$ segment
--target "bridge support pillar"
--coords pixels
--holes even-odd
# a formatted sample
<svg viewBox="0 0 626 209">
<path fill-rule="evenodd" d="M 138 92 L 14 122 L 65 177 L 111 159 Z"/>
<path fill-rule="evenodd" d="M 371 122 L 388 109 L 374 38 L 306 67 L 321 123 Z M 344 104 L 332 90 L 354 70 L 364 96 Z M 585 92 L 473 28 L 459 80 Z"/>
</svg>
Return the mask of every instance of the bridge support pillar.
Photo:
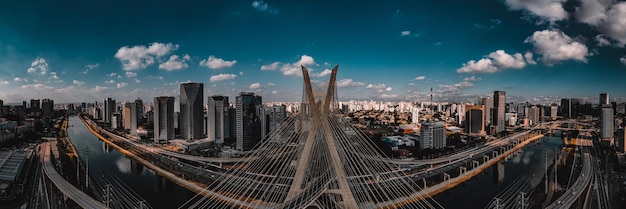
<svg viewBox="0 0 626 209">
<path fill-rule="evenodd" d="M 423 183 L 423 188 L 426 188 L 427 187 L 426 180 L 425 178 L 422 179 Z"/>
<path fill-rule="evenodd" d="M 475 160 L 472 160 L 472 169 L 474 169 L 476 168 L 480 165 L 479 161 Z"/>
<path fill-rule="evenodd" d="M 507 149 L 503 146 L 500 147 L 500 152 L 501 154 L 505 152 L 506 150 Z"/>
<path fill-rule="evenodd" d="M 489 156 L 487 155 L 483 155 L 483 163 L 487 162 L 489 160 Z"/>
<path fill-rule="evenodd" d="M 447 182 L 450 178 L 451 177 L 450 174 L 444 173 L 446 172 L 441 173 L 443 174 L 444 182 L 446 182 L 447 185 L 449 183 Z"/>
<path fill-rule="evenodd" d="M 492 158 L 496 158 L 498 154 L 498 152 L 496 151 L 492 151 Z"/>
<path fill-rule="evenodd" d="M 459 169 L 460 175 L 464 175 L 467 171 L 467 168 L 463 166 L 460 166 Z"/>
</svg>

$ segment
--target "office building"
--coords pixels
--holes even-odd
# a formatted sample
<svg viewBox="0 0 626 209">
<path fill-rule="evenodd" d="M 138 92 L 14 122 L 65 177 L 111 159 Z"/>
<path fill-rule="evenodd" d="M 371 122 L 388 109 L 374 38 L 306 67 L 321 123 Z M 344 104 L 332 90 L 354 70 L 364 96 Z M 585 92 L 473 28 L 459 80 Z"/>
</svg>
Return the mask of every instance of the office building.
<svg viewBox="0 0 626 209">
<path fill-rule="evenodd" d="M 36 111 L 41 109 L 41 103 L 39 99 L 31 99 L 30 102 L 30 107 L 32 111 Z"/>
<path fill-rule="evenodd" d="M 228 97 L 224 96 L 213 96 L 208 98 L 208 108 L 207 115 L 208 113 L 207 122 L 207 138 L 211 141 L 220 144 L 224 143 L 225 139 L 230 137 L 229 126 L 230 122 L 228 121 L 229 119 L 228 111 L 229 107 L 229 102 Z"/>
<path fill-rule="evenodd" d="M 111 118 L 113 114 L 113 113 L 117 112 L 116 103 L 116 102 L 114 99 L 110 98 L 106 98 L 103 102 L 104 115 L 103 118 L 104 122 L 111 122 Z"/>
<path fill-rule="evenodd" d="M 174 139 L 174 105 L 175 97 L 160 96 L 162 97 L 155 97 L 154 100 L 154 143 L 168 143 L 168 141 Z"/>
<path fill-rule="evenodd" d="M 602 106 L 604 104 L 610 104 L 609 100 L 609 96 L 608 93 L 600 93 L 599 100 L 599 106 Z"/>
<path fill-rule="evenodd" d="M 182 139 L 191 140 L 204 138 L 204 116 L 203 93 L 203 83 L 184 83 L 180 85 L 180 123 L 179 125 L 180 135 Z"/>
<path fill-rule="evenodd" d="M 118 112 L 114 113 L 113 114 L 111 117 L 111 128 L 113 129 L 117 129 L 122 127 L 122 115 Z"/>
<path fill-rule="evenodd" d="M 130 115 L 129 113 L 130 119 L 130 134 L 133 135 L 137 135 L 137 128 L 141 125 L 143 125 L 143 104 L 142 100 L 138 98 L 134 101 L 136 102 L 131 103 L 130 108 Z"/>
<path fill-rule="evenodd" d="M 446 147 L 445 127 L 443 122 L 426 121 L 426 122 L 421 123 L 421 128 L 420 133 L 421 137 L 420 146 L 421 149 L 425 149 L 429 148 L 434 149 L 440 149 Z"/>
<path fill-rule="evenodd" d="M 54 112 L 54 101 L 51 99 L 43 99 L 42 102 L 42 112 L 43 116 L 45 116 L 49 117 L 53 116 Z"/>
<path fill-rule="evenodd" d="M 529 120 L 530 125 L 532 126 L 536 125 L 540 123 L 540 117 L 541 119 L 540 112 L 540 108 L 537 108 L 539 107 L 532 105 L 534 106 L 532 106 L 528 108 L 528 112 L 527 117 Z"/>
<path fill-rule="evenodd" d="M 266 107 L 264 112 L 265 112 L 266 117 L 265 118 L 266 124 L 266 128 L 265 133 L 262 133 L 263 138 L 264 137 L 273 130 L 277 129 L 286 118 L 287 116 L 286 106 L 284 105 L 274 105 L 270 107 Z"/>
<path fill-rule="evenodd" d="M 239 151 L 248 151 L 253 149 L 262 139 L 262 115 L 263 109 L 261 96 L 258 96 L 251 92 L 242 92 L 236 98 L 236 149 Z"/>
<path fill-rule="evenodd" d="M 494 91 L 493 106 L 494 109 L 492 117 L 492 123 L 494 126 L 494 131 L 496 131 L 491 134 L 494 134 L 502 132 L 505 130 L 505 111 L 506 99 L 506 95 L 504 91 Z"/>
<path fill-rule="evenodd" d="M 603 142 L 604 141 L 608 141 L 610 145 L 612 145 L 614 126 L 613 121 L 614 123 L 613 116 L 613 109 L 611 105 L 609 104 L 603 104 L 601 108 L 600 123 L 600 136 Z"/>
<path fill-rule="evenodd" d="M 418 124 L 419 122 L 419 113 L 420 109 L 417 107 L 413 107 L 411 111 L 411 118 L 412 122 L 410 123 L 414 124 Z"/>
<path fill-rule="evenodd" d="M 4 108 L 3 109 L 4 105 L 3 100 L 0 100 L 0 117 L 4 117 L 5 114 L 3 110 Z"/>
<path fill-rule="evenodd" d="M 493 107 L 493 100 L 492 98 L 484 97 L 479 97 L 478 100 L 478 105 L 483 105 L 484 116 L 484 120 L 485 128 L 487 128 L 491 125 L 491 121 L 492 117 L 491 110 Z"/>
<path fill-rule="evenodd" d="M 131 107 L 132 109 L 132 104 L 128 101 L 123 102 L 122 111 L 123 125 L 124 129 L 129 130 L 131 129 L 131 120 L 132 112 Z"/>
<path fill-rule="evenodd" d="M 484 122 L 484 106 L 482 105 L 467 105 L 465 108 L 465 133 L 470 134 L 474 134 L 483 135 L 485 134 L 484 127 L 485 127 Z"/>
</svg>

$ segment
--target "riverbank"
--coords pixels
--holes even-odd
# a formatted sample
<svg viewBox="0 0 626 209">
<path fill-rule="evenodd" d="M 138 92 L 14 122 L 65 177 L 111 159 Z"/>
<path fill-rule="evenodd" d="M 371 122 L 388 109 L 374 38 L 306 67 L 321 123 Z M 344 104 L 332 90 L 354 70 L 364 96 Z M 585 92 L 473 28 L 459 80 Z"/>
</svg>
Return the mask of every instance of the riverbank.
<svg viewBox="0 0 626 209">
<path fill-rule="evenodd" d="M 100 132 L 87 121 L 83 118 L 79 116 L 80 119 L 86 127 L 90 133 L 98 138 L 109 146 L 117 150 L 122 154 L 126 156 L 131 158 L 147 168 L 153 171 L 158 175 L 164 177 L 180 186 L 198 194 L 206 193 L 205 188 L 208 186 L 199 182 L 191 181 L 184 179 L 180 177 L 176 174 L 160 167 L 128 150 L 118 145 L 113 142 L 107 137 L 103 136 Z"/>
</svg>

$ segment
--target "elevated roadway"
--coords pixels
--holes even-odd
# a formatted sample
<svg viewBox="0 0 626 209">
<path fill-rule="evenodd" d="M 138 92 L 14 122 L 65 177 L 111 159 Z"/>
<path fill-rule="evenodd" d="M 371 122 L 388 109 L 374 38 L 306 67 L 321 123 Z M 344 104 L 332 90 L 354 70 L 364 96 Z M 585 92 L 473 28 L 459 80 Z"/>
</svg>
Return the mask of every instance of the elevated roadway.
<svg viewBox="0 0 626 209">
<path fill-rule="evenodd" d="M 592 162 L 592 158 L 589 152 L 585 150 L 583 153 L 583 167 L 580 175 L 572 186 L 562 195 L 555 201 L 546 207 L 546 209 L 561 208 L 569 208 L 579 199 L 581 194 L 590 184 L 591 180 L 593 176 Z"/>
<path fill-rule="evenodd" d="M 83 208 L 96 209 L 102 208 L 102 209 L 106 208 L 106 206 L 80 190 L 67 181 L 55 170 L 54 166 L 51 161 L 51 146 L 55 146 L 56 142 L 46 142 L 41 145 L 41 149 L 40 151 L 43 158 L 43 164 L 42 166 L 44 175 L 48 177 L 48 178 L 54 185 L 60 191 L 68 198 L 75 202 L 78 205 Z"/>
</svg>

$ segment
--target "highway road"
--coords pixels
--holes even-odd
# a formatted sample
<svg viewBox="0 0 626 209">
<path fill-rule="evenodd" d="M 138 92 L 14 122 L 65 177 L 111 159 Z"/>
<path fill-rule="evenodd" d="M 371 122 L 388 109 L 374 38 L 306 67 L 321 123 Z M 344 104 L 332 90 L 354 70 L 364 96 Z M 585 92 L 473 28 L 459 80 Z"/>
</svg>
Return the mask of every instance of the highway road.
<svg viewBox="0 0 626 209">
<path fill-rule="evenodd" d="M 593 176 L 593 171 L 591 163 L 592 163 L 592 158 L 588 150 L 585 149 L 583 152 L 583 167 L 580 175 L 572 186 L 561 196 L 555 201 L 546 207 L 546 209 L 561 208 L 570 208 L 579 198 L 581 194 L 590 183 Z"/>
<path fill-rule="evenodd" d="M 43 158 L 43 166 L 42 166 L 44 173 L 50 180 L 55 186 L 59 190 L 67 197 L 71 199 L 82 208 L 96 209 L 100 208 L 104 209 L 106 206 L 80 190 L 67 181 L 55 170 L 54 166 L 51 161 L 51 146 L 55 146 L 57 142 L 46 142 L 41 145 L 41 155 Z"/>
</svg>

